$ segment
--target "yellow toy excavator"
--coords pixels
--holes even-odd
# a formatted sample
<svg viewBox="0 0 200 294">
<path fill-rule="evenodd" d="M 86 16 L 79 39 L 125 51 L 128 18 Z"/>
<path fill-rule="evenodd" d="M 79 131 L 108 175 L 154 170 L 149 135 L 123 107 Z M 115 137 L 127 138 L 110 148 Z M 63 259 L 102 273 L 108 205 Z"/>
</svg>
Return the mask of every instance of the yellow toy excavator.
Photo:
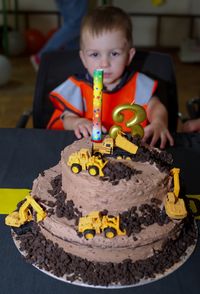
<svg viewBox="0 0 200 294">
<path fill-rule="evenodd" d="M 5 219 L 5 221 L 6 225 L 18 228 L 27 223 L 28 223 L 33 220 L 33 216 L 29 208 L 31 206 L 36 212 L 36 220 L 37 222 L 41 221 L 46 217 L 46 213 L 36 201 L 32 196 L 28 195 L 27 194 L 25 202 L 23 203 L 19 209 L 19 211 L 15 211 L 8 215 Z"/>
<path fill-rule="evenodd" d="M 168 192 L 167 197 L 165 203 L 165 207 L 166 213 L 170 218 L 175 219 L 182 219 L 186 217 L 187 215 L 187 211 L 185 205 L 184 200 L 179 198 L 180 186 L 179 177 L 180 169 L 178 168 L 173 168 L 171 171 L 174 181 L 174 191 L 172 192 Z"/>
</svg>

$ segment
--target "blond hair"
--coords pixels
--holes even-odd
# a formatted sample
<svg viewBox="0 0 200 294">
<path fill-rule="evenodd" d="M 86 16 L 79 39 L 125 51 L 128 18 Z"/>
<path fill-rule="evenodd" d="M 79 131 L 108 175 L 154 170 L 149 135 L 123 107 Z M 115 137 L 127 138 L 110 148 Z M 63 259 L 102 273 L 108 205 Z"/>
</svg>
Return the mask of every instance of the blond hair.
<svg viewBox="0 0 200 294">
<path fill-rule="evenodd" d="M 130 48 L 133 47 L 132 30 L 132 25 L 131 20 L 128 14 L 118 7 L 110 6 L 100 6 L 88 13 L 83 19 L 81 27 L 80 40 L 80 45 L 82 48 L 83 39 L 83 35 L 85 31 L 87 31 L 93 36 L 98 36 L 107 31 L 119 30 L 123 32 L 127 40 L 130 47 Z"/>
</svg>

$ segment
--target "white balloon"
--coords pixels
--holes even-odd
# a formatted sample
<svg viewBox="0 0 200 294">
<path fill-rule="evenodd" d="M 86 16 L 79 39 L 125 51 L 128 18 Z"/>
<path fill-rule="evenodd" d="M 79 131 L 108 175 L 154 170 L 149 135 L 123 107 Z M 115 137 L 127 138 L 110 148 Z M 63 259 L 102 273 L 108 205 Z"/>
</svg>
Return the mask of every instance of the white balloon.
<svg viewBox="0 0 200 294">
<path fill-rule="evenodd" d="M 8 58 L 3 55 L 0 55 L 0 86 L 3 86 L 4 85 L 10 80 L 11 76 L 12 67 L 10 62 Z"/>
</svg>

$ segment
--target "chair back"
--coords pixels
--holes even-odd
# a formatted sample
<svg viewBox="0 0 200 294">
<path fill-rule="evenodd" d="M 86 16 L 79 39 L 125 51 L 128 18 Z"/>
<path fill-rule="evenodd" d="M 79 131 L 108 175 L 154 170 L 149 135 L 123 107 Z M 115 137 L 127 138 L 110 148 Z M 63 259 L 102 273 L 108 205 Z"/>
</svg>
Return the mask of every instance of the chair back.
<svg viewBox="0 0 200 294">
<path fill-rule="evenodd" d="M 76 73 L 80 73 L 84 71 L 84 68 L 81 61 L 79 57 L 78 51 L 54 51 L 45 53 L 42 57 L 36 81 L 36 85 L 35 90 L 33 102 L 33 128 L 46 128 L 54 109 L 52 104 L 49 98 L 49 93 L 60 84 L 66 80 L 70 76 Z"/>
<path fill-rule="evenodd" d="M 82 73 L 85 71 L 80 59 L 78 51 L 54 51 L 43 54 L 36 82 L 33 105 L 33 128 L 45 128 L 53 112 L 53 106 L 49 99 L 49 93 L 56 87 L 70 76 L 76 73 Z M 161 85 L 159 93 L 159 97 L 166 107 L 169 114 L 169 128 L 171 132 L 176 131 L 177 127 L 178 113 L 178 105 L 176 81 L 173 62 L 171 56 L 168 54 L 151 51 L 150 52 L 138 50 L 135 55 L 131 64 L 136 70 L 146 74 L 155 79 L 158 79 Z"/>
</svg>

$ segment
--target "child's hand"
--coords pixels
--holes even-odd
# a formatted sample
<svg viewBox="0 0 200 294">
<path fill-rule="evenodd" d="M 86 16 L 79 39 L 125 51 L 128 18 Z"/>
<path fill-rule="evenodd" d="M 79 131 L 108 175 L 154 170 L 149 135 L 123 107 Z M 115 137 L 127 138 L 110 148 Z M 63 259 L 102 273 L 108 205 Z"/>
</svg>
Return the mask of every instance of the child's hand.
<svg viewBox="0 0 200 294">
<path fill-rule="evenodd" d="M 81 139 L 83 135 L 83 137 L 87 138 L 92 135 L 92 125 L 93 127 L 92 121 L 89 120 L 84 118 L 79 118 L 74 125 L 74 131 L 77 138 L 80 139 Z M 108 131 L 106 129 L 103 125 L 102 127 L 102 132 L 105 133 Z"/>
<path fill-rule="evenodd" d="M 74 131 L 77 138 L 80 139 L 82 138 L 82 136 L 86 138 L 90 136 L 91 136 L 92 132 L 92 122 L 89 120 L 84 118 L 80 118 L 76 120 L 76 123 L 74 123 Z"/>
<path fill-rule="evenodd" d="M 144 128 L 144 136 L 142 140 L 144 142 L 149 141 L 149 140 L 151 137 L 150 146 L 154 147 L 157 142 L 160 138 L 160 148 L 162 149 L 164 148 L 168 140 L 171 147 L 172 146 L 174 145 L 174 141 L 169 131 L 163 123 L 159 120 L 155 121 L 154 119 L 154 121 Z"/>
<path fill-rule="evenodd" d="M 182 132 L 200 132 L 200 117 L 199 119 L 195 119 L 186 121 L 183 125 L 182 130 Z"/>
</svg>

